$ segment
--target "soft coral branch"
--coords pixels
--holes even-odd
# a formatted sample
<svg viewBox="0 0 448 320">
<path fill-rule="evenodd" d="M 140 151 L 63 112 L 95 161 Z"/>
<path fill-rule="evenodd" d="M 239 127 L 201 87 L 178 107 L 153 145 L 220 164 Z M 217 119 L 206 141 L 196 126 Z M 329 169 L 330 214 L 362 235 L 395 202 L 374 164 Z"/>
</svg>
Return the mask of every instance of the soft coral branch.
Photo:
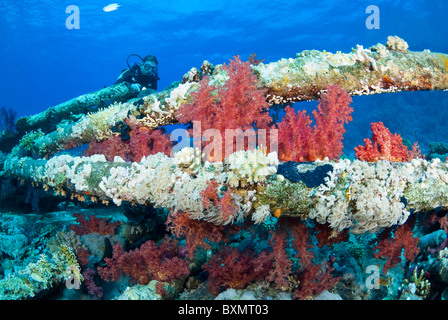
<svg viewBox="0 0 448 320">
<path fill-rule="evenodd" d="M 374 257 L 378 259 L 383 258 L 387 259 L 382 270 L 385 275 L 388 271 L 388 270 L 396 266 L 401 260 L 402 251 L 404 250 L 404 256 L 407 261 L 413 261 L 419 252 L 418 243 L 420 238 L 414 237 L 412 231 L 414 224 L 414 219 L 408 219 L 406 223 L 398 227 L 395 231 L 393 237 L 389 237 L 389 230 L 386 229 L 383 234 L 384 238 L 380 240 L 374 248 Z"/>
<path fill-rule="evenodd" d="M 196 92 L 191 93 L 191 102 L 186 103 L 177 110 L 176 115 L 177 120 L 182 123 L 186 123 L 197 121 L 201 123 L 201 136 L 207 129 L 213 129 L 220 133 L 223 141 L 215 143 L 222 143 L 222 150 L 225 150 L 226 141 L 225 129 L 239 129 L 243 130 L 254 129 L 254 124 L 257 129 L 267 129 L 272 120 L 268 112 L 268 104 L 265 99 L 264 93 L 257 88 L 257 78 L 253 73 L 248 61 L 244 62 L 237 55 L 228 65 L 224 64 L 222 69 L 226 71 L 228 78 L 225 84 L 221 86 L 215 86 L 210 83 L 210 79 L 206 76 L 200 81 L 200 85 Z M 207 154 L 208 161 L 218 161 L 223 160 L 223 154 Z M 234 142 L 227 142 L 229 146 Z"/>
<path fill-rule="evenodd" d="M 125 253 L 122 246 L 119 242 L 114 247 L 112 258 L 105 258 L 107 267 L 98 267 L 98 273 L 105 281 L 116 281 L 121 274 L 129 275 L 132 280 L 136 281 L 140 284 L 148 284 L 152 279 L 163 282 L 169 282 L 187 276 L 189 272 L 188 262 L 180 257 L 177 245 L 177 241 L 171 240 L 166 237 L 161 245 L 157 246 L 155 242 L 150 240 L 142 244 L 140 248 Z"/>
<path fill-rule="evenodd" d="M 208 284 L 209 291 L 216 296 L 222 288 L 227 288 L 242 289 L 252 282 L 258 280 L 262 280 L 271 268 L 271 259 L 264 253 L 257 256 L 252 250 L 242 250 L 232 247 L 222 247 L 220 251 L 214 255 L 212 257 L 208 263 L 203 266 L 203 269 L 209 273 Z"/>
<path fill-rule="evenodd" d="M 89 143 L 89 148 L 84 152 L 87 157 L 96 154 L 103 154 L 108 161 L 113 161 L 115 156 L 119 156 L 126 161 L 140 162 L 143 157 L 155 154 L 161 152 L 169 156 L 172 148 L 173 144 L 168 135 L 161 130 L 157 129 L 155 130 L 144 126 L 132 128 L 129 134 L 130 138 L 124 141 L 121 136 L 112 135 L 100 142 L 93 140 Z"/>
<path fill-rule="evenodd" d="M 111 236 L 115 235 L 115 230 L 119 227 L 121 223 L 119 221 L 111 222 L 104 218 L 99 218 L 93 215 L 88 218 L 84 215 L 76 213 L 74 213 L 73 216 L 76 217 L 76 221 L 80 224 L 76 225 L 72 225 L 71 228 L 73 231 L 79 235 L 83 235 L 93 233 L 98 233 L 102 235 L 111 235 Z"/>
<path fill-rule="evenodd" d="M 398 134 L 392 134 L 387 127 L 386 128 L 382 122 L 378 122 L 374 123 L 371 123 L 372 136 L 372 140 L 368 139 L 369 138 L 364 139 L 365 146 L 361 145 L 355 148 L 355 156 L 360 160 L 372 162 L 375 162 L 379 160 L 385 160 L 398 162 L 403 161 L 409 161 L 415 158 L 421 157 L 421 153 L 416 142 L 410 151 L 403 143 L 402 137 Z"/>
<path fill-rule="evenodd" d="M 221 225 L 215 225 L 209 222 L 192 219 L 190 218 L 190 214 L 186 212 L 175 212 L 170 214 L 166 222 L 167 230 L 173 233 L 178 238 L 185 237 L 186 245 L 186 253 L 188 258 L 193 259 L 195 253 L 199 247 L 205 250 L 211 249 L 210 243 L 218 243 L 222 242 L 226 243 L 228 241 L 227 232 L 232 231 L 229 229 L 237 227 L 226 228 Z"/>
<path fill-rule="evenodd" d="M 319 105 L 313 113 L 315 124 L 311 127 L 312 120 L 306 111 L 299 111 L 296 115 L 293 109 L 289 106 L 285 108 L 286 114 L 281 122 L 277 124 L 279 144 L 279 159 L 283 161 L 294 161 L 298 162 L 309 161 L 313 161 L 327 157 L 331 160 L 336 159 L 342 154 L 343 146 L 342 142 L 345 131 L 344 125 L 352 120 L 351 113 L 353 109 L 350 105 L 352 100 L 349 94 L 337 85 L 327 86 L 327 93 L 323 94 L 319 101 Z"/>
</svg>

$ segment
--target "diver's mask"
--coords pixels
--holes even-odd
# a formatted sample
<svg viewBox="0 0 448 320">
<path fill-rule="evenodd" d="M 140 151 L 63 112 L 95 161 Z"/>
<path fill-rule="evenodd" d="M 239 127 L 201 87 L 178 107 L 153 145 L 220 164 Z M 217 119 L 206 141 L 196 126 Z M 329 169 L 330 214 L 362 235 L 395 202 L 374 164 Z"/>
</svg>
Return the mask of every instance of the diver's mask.
<svg viewBox="0 0 448 320">
<path fill-rule="evenodd" d="M 147 76 L 152 75 L 153 75 L 157 76 L 158 72 L 158 65 L 153 61 L 146 61 L 141 67 L 140 69 L 142 74 Z"/>
</svg>

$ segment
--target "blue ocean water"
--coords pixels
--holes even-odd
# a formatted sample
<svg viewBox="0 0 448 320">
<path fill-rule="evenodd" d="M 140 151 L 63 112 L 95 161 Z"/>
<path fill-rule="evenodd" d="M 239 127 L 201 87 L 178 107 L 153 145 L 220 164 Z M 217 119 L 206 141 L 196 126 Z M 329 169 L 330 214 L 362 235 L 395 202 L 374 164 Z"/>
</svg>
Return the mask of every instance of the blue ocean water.
<svg viewBox="0 0 448 320">
<path fill-rule="evenodd" d="M 123 70 L 127 68 L 126 61 L 129 54 L 156 55 L 159 65 L 159 91 L 175 81 L 181 81 L 184 74 L 193 67 L 199 68 L 205 59 L 216 65 L 227 62 L 238 54 L 245 61 L 253 52 L 267 63 L 286 58 L 295 58 L 296 53 L 313 49 L 331 52 L 350 52 L 358 43 L 367 48 L 378 43 L 385 43 L 389 35 L 396 35 L 406 40 L 411 51 L 421 51 L 428 49 L 432 52 L 448 53 L 447 1 L 349 1 L 323 0 L 318 2 L 306 1 L 228 1 L 181 1 L 177 0 L 159 1 L 142 1 L 136 0 L 120 1 L 115 11 L 103 10 L 111 1 L 43 1 L 24 0 L 14 1 L 0 0 L 0 105 L 17 112 L 17 117 L 36 114 L 58 104 L 84 94 L 112 85 Z M 394 133 L 398 133 L 412 143 L 418 142 L 423 153 L 428 154 L 430 142 L 448 142 L 448 96 L 446 92 L 401 92 L 397 93 L 353 97 L 353 121 L 346 125 L 347 132 L 344 139 L 344 154 L 349 157 L 354 158 L 354 147 L 362 143 L 363 139 L 371 136 L 370 123 L 381 121 Z M 379 29 L 366 28 L 366 8 L 373 4 L 380 9 Z M 79 28 L 69 30 L 67 23 L 71 13 L 65 10 L 73 4 L 79 9 Z M 294 108 L 312 111 L 316 106 L 317 101 L 295 103 Z M 5 264 L 2 268 L 2 277 L 12 274 L 11 265 Z M 12 224 L 23 230 L 26 224 L 2 221 L 3 228 Z M 28 191 L 29 199 L 36 198 L 41 191 Z M 10 259 L 11 253 L 4 253 L 2 261 Z M 112 290 L 105 296 L 114 298 Z"/>
</svg>

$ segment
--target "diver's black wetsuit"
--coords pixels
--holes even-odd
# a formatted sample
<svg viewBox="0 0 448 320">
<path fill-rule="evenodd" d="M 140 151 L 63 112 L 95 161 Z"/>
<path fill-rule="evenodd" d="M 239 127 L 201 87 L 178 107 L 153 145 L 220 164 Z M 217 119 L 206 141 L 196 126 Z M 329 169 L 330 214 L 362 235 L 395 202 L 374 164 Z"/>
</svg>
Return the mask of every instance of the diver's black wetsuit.
<svg viewBox="0 0 448 320">
<path fill-rule="evenodd" d="M 139 65 L 134 65 L 131 69 L 127 69 L 123 71 L 119 78 L 116 80 L 115 84 L 123 82 L 127 82 L 131 84 L 137 83 L 144 87 L 148 89 L 157 90 L 157 81 L 160 79 L 157 74 L 145 75 L 141 74 L 139 69 Z"/>
</svg>

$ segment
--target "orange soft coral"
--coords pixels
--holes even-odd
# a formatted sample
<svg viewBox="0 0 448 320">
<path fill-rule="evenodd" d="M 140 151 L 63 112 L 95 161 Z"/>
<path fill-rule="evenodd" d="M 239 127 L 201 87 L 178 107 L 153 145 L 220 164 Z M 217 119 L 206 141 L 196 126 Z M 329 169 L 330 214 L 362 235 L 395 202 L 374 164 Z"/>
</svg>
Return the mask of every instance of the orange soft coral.
<svg viewBox="0 0 448 320">
<path fill-rule="evenodd" d="M 413 158 L 421 155 L 419 151 L 418 146 L 414 143 L 413 149 L 409 152 L 407 147 L 403 145 L 401 136 L 398 134 L 393 134 L 386 128 L 382 122 L 371 123 L 372 136 L 372 140 L 368 139 L 364 139 L 365 146 L 361 145 L 355 148 L 355 155 L 357 159 L 365 161 L 374 162 L 381 160 L 385 160 L 398 162 L 403 161 L 409 161 Z"/>
</svg>

